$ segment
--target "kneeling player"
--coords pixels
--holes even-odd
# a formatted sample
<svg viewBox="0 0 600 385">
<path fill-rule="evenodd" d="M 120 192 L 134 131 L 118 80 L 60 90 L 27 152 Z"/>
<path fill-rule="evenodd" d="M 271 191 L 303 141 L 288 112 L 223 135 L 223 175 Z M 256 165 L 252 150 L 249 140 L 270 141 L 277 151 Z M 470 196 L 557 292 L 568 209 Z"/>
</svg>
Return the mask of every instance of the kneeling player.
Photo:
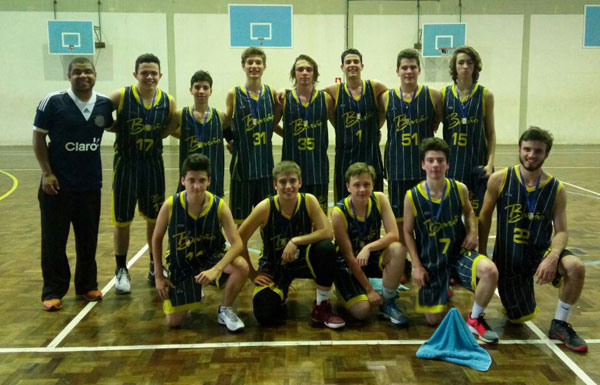
<svg viewBox="0 0 600 385">
<path fill-rule="evenodd" d="M 404 269 L 405 259 L 401 255 L 398 231 L 394 215 L 387 197 L 381 192 L 373 192 L 374 182 L 376 177 L 374 168 L 362 162 L 351 164 L 345 174 L 347 190 L 351 195 L 336 204 L 332 212 L 332 220 L 335 237 L 339 250 L 335 284 L 345 303 L 346 308 L 356 319 L 365 319 L 369 313 L 372 305 L 380 305 L 380 313 L 393 323 L 402 326 L 408 325 L 408 319 L 397 306 L 395 302 L 396 292 Z M 367 277 L 383 277 L 383 303 L 380 295 L 373 288 Z M 386 236 L 380 237 L 382 221 L 386 232 Z"/>
<path fill-rule="evenodd" d="M 163 205 L 159 213 L 153 238 L 154 264 L 160 269 L 162 265 L 162 247 L 164 235 L 168 227 L 169 246 L 166 260 L 170 278 L 166 278 L 159 274 L 155 274 L 155 282 L 160 298 L 164 300 L 163 306 L 169 327 L 178 327 L 184 319 L 186 311 L 199 308 L 202 297 L 202 286 L 214 282 L 218 287 L 225 281 L 223 300 L 218 312 L 218 323 L 223 324 L 231 331 L 241 330 L 245 325 L 238 317 L 231 306 L 249 274 L 246 262 L 241 256 L 243 247 L 229 208 L 223 199 L 206 191 L 210 181 L 210 161 L 206 156 L 199 154 L 192 154 L 183 162 L 181 182 L 185 187 L 185 191 L 173 195 Z M 222 229 L 224 230 L 231 247 L 226 251 Z M 221 274 L 227 272 L 228 278 Z"/>
<path fill-rule="evenodd" d="M 420 154 L 422 166 L 426 173 L 426 180 L 409 190 L 406 195 L 404 206 L 404 235 L 413 263 L 413 279 L 420 287 L 417 300 L 417 311 L 425 314 L 426 322 L 433 326 L 439 323 L 446 308 L 449 281 L 451 277 L 474 293 L 474 302 L 472 310 L 467 319 L 470 330 L 485 342 L 494 343 L 498 342 L 498 336 L 485 322 L 483 311 L 491 299 L 497 284 L 498 272 L 493 262 L 473 250 L 477 247 L 477 224 L 474 212 L 468 198 L 468 190 L 464 184 L 445 177 L 448 166 L 449 146 L 440 138 L 428 138 L 421 143 Z M 461 214 L 466 219 L 467 230 L 461 218 Z"/>
<path fill-rule="evenodd" d="M 253 299 L 254 314 L 260 324 L 271 324 L 281 321 L 282 307 L 287 298 L 289 286 L 295 278 L 313 278 L 317 285 L 317 293 L 311 316 L 312 321 L 334 329 L 343 327 L 346 322 L 332 311 L 329 296 L 334 277 L 335 261 L 335 247 L 331 241 L 332 235 L 331 227 L 315 196 L 298 192 L 302 183 L 300 167 L 292 161 L 282 161 L 273 168 L 273 183 L 278 195 L 268 197 L 257 205 L 238 230 L 244 245 L 260 225 L 263 247 L 258 272 L 254 270 L 246 250 L 245 256 L 250 267 L 250 278 L 256 286 L 254 290 Z"/>
</svg>

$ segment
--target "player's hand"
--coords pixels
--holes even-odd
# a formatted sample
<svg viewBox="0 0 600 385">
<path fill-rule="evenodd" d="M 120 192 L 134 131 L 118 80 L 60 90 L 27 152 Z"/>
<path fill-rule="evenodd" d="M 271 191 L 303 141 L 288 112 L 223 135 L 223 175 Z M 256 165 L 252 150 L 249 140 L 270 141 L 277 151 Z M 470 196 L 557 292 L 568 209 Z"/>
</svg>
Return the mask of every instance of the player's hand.
<svg viewBox="0 0 600 385">
<path fill-rule="evenodd" d="M 298 254 L 298 248 L 290 239 L 287 244 L 283 251 L 282 255 L 282 259 L 283 263 L 289 263 L 293 261 L 297 258 Z"/>
<path fill-rule="evenodd" d="M 196 283 L 203 285 L 206 285 L 214 281 L 219 275 L 220 271 L 214 267 L 213 268 L 203 271 L 201 271 L 197 276 L 196 274 L 195 279 Z"/>
<path fill-rule="evenodd" d="M 160 274 L 155 274 L 155 286 L 158 292 L 159 297 L 164 300 L 168 298 L 168 291 L 169 287 L 173 288 L 175 287 L 173 283 L 167 278 L 166 278 Z"/>
<path fill-rule="evenodd" d="M 465 238 L 461 246 L 463 248 L 467 250 L 476 250 L 479 244 L 478 243 L 478 239 L 476 231 L 475 234 L 471 234 L 471 232 L 469 232 Z"/>
<path fill-rule="evenodd" d="M 484 176 L 487 180 L 493 173 L 494 169 L 493 170 L 493 165 L 487 165 L 483 167 L 484 172 Z"/>
<path fill-rule="evenodd" d="M 358 265 L 361 267 L 367 266 L 370 255 L 370 251 L 365 245 L 356 257 Z"/>
<path fill-rule="evenodd" d="M 366 292 L 370 305 L 372 306 L 376 305 L 380 305 L 384 302 L 380 294 L 376 291 L 372 289 Z"/>
<path fill-rule="evenodd" d="M 426 284 L 429 278 L 428 277 L 428 273 L 424 267 L 420 266 L 416 267 L 413 264 L 412 278 L 420 287 L 424 287 Z"/>
<path fill-rule="evenodd" d="M 228 142 L 227 143 L 226 147 L 229 153 L 232 154 L 233 152 L 233 140 L 232 140 Z"/>
<path fill-rule="evenodd" d="M 272 278 L 270 275 L 263 272 L 258 272 L 255 276 L 253 280 L 253 283 L 258 286 L 267 286 L 273 283 Z"/>
<path fill-rule="evenodd" d="M 42 178 L 42 189 L 46 194 L 51 195 L 57 195 L 60 189 L 58 180 L 54 174 L 50 173 L 51 174 L 43 175 Z"/>
<path fill-rule="evenodd" d="M 283 105 L 284 103 L 286 91 L 284 88 L 283 90 L 277 91 L 275 95 L 275 100 L 279 105 Z"/>
<path fill-rule="evenodd" d="M 534 276 L 536 284 L 540 285 L 545 284 L 553 280 L 556 274 L 557 269 L 558 265 L 558 256 L 556 256 L 549 254 L 542 261 L 539 265 Z"/>
</svg>

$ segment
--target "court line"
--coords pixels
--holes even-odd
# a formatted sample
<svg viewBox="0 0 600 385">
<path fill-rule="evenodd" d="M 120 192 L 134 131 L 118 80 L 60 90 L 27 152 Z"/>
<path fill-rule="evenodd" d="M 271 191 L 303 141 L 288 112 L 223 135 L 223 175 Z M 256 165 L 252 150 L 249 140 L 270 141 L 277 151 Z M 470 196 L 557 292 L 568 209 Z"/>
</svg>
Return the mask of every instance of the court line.
<svg viewBox="0 0 600 385">
<path fill-rule="evenodd" d="M 53 349 L 57 347 L 79 323 L 99 302 L 88 302 L 87 304 L 77 315 L 47 346 L 47 348 L 51 348 Z M 127 268 L 130 268 L 144 253 L 148 248 L 148 245 L 146 244 L 137 252 L 135 256 L 131 258 L 127 265 Z M 116 282 L 116 277 L 113 277 L 106 285 L 102 290 L 103 298 L 112 288 Z"/>
<path fill-rule="evenodd" d="M 600 199 L 600 197 L 595 196 L 581 193 L 576 192 L 572 191 L 568 191 L 569 195 L 570 194 L 581 196 L 588 198 L 595 199 Z"/>
<path fill-rule="evenodd" d="M 0 200 L 2 200 L 11 194 L 18 186 L 18 179 L 14 176 L 6 171 L 0 170 L 0 173 L 2 173 L 8 176 L 12 179 L 13 183 L 13 185 L 9 190 L 9 191 L 4 194 L 1 197 L 0 195 Z"/>
<path fill-rule="evenodd" d="M 584 188 L 577 185 L 562 181 L 563 184 L 574 187 L 587 192 L 595 195 L 600 196 L 600 193 Z"/>
</svg>

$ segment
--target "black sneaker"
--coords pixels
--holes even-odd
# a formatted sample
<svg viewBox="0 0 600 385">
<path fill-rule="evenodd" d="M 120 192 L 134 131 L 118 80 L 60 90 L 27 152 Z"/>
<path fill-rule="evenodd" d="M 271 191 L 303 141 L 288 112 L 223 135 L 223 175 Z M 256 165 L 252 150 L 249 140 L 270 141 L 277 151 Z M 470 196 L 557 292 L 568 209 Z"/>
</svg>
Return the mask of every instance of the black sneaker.
<svg viewBox="0 0 600 385">
<path fill-rule="evenodd" d="M 585 341 L 580 337 L 577 334 L 569 323 L 555 319 L 553 319 L 551 323 L 550 329 L 548 334 L 551 339 L 556 339 L 562 341 L 566 347 L 573 351 L 578 352 L 587 352 L 588 347 Z"/>
<path fill-rule="evenodd" d="M 148 276 L 147 277 L 149 284 L 154 285 L 155 285 L 155 276 L 154 265 L 153 261 L 150 261 L 149 268 Z"/>
</svg>

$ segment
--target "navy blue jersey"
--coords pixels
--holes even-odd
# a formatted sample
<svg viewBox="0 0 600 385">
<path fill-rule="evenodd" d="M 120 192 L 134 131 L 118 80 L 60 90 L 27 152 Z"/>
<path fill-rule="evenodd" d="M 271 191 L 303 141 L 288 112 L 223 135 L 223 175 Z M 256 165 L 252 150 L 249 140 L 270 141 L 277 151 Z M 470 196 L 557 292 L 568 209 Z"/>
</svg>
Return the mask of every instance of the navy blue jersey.
<svg viewBox="0 0 600 385">
<path fill-rule="evenodd" d="M 388 131 L 388 138 L 385 150 L 385 162 L 388 180 L 393 181 L 420 180 L 425 178 L 425 173 L 421 166 L 419 151 L 420 143 L 426 138 L 433 136 L 432 125 L 435 119 L 435 110 L 430 90 L 425 86 L 419 86 L 415 93 L 414 100 L 408 101 L 401 99 L 401 93 L 400 88 L 389 90 L 388 101 L 386 108 L 386 116 Z"/>
<path fill-rule="evenodd" d="M 442 97 L 444 102 L 443 119 L 443 136 L 450 148 L 449 168 L 448 177 L 469 183 L 474 169 L 480 166 L 486 166 L 488 159 L 488 148 L 485 123 L 485 97 L 487 92 L 486 88 L 476 83 L 468 97 L 459 100 L 456 85 L 447 86 L 442 92 Z"/>
<path fill-rule="evenodd" d="M 324 91 L 314 92 L 311 100 L 307 106 L 303 105 L 294 91 L 286 93 L 284 104 L 282 160 L 290 160 L 296 162 L 301 168 L 303 185 L 312 185 L 327 184 L 329 180 L 329 165 L 327 153 L 328 143 L 327 108 L 326 95 Z"/>
<path fill-rule="evenodd" d="M 344 176 L 347 167 L 356 162 L 364 162 L 374 167 L 377 176 L 383 174 L 383 164 L 379 144 L 379 126 L 378 109 L 375 98 L 374 89 L 371 81 L 363 81 L 362 88 L 362 93 L 358 98 L 351 95 L 346 83 L 341 83 L 338 87 L 336 99 L 335 120 L 336 143 L 335 148 L 335 170 Z"/>
<path fill-rule="evenodd" d="M 333 209 L 337 211 L 341 214 L 354 254 L 357 255 L 365 245 L 378 240 L 380 238 L 382 222 L 381 206 L 376 194 L 372 192 L 369 198 L 367 210 L 365 217 L 358 217 L 354 215 L 351 204 L 351 197 L 349 196 L 336 203 Z"/>
<path fill-rule="evenodd" d="M 268 202 L 268 218 L 266 223 L 261 230 L 261 235 L 263 242 L 263 247 L 262 254 L 259 261 L 259 266 L 269 265 L 274 266 L 281 264 L 281 259 L 282 253 L 287 243 L 294 237 L 312 233 L 312 222 L 305 194 L 298 192 L 297 204 L 293 214 L 288 218 L 280 211 L 278 196 L 271 196 L 267 198 Z"/>
<path fill-rule="evenodd" d="M 223 202 L 222 198 L 207 192 L 205 197 L 208 201 L 198 218 L 187 210 L 186 191 L 172 195 L 168 198 L 169 206 L 169 215 L 168 232 L 169 246 L 166 259 L 172 274 L 171 279 L 176 282 L 185 277 L 198 273 L 203 261 L 210 260 L 214 255 L 225 251 L 225 239 L 222 233 L 222 228 L 220 217 Z"/>
<path fill-rule="evenodd" d="M 438 199 L 429 199 L 423 182 L 412 188 L 407 192 L 415 219 L 415 239 L 420 261 L 428 272 L 444 269 L 459 256 L 460 250 L 466 234 L 465 228 L 462 218 L 464 201 L 458 183 L 452 179 L 446 179 L 446 187 L 444 195 L 442 208 L 439 217 L 435 219 L 442 201 Z"/>
<path fill-rule="evenodd" d="M 191 154 L 202 154 L 206 156 L 210 159 L 210 170 L 211 182 L 207 190 L 219 196 L 224 196 L 224 157 L 223 134 L 222 122 L 219 113 L 215 108 L 211 108 L 205 121 L 196 119 L 193 114 L 193 107 L 184 107 L 179 113 L 181 118 L 179 152 L 179 168 L 181 177 L 182 166 L 185 159 Z"/>
<path fill-rule="evenodd" d="M 117 110 L 117 121 L 118 127 L 116 132 L 115 151 L 125 159 L 147 159 L 162 156 L 162 139 L 161 135 L 169 121 L 170 107 L 170 96 L 157 88 L 152 106 L 145 106 L 142 101 L 135 85 L 130 87 L 121 88 L 120 103 Z"/>
<path fill-rule="evenodd" d="M 272 151 L 272 141 L 274 118 L 273 104 L 275 99 L 270 86 L 263 85 L 258 98 L 250 97 L 243 86 L 233 88 L 233 106 L 232 129 L 234 144 L 230 168 L 233 180 L 254 180 L 271 177 L 272 171 L 274 165 Z"/>
<path fill-rule="evenodd" d="M 497 234 L 494 252 L 494 261 L 500 270 L 512 272 L 525 266 L 525 261 L 529 259 L 535 260 L 550 248 L 553 231 L 553 206 L 562 187 L 562 183 L 550 175 L 544 180 L 540 182 L 539 191 L 532 187 L 525 187 L 519 173 L 519 166 L 514 166 L 504 170 L 504 176 L 498 193 L 497 208 Z M 529 196 L 530 207 L 526 204 Z"/>
<path fill-rule="evenodd" d="M 112 113 L 112 102 L 106 96 L 93 92 L 92 96 L 85 107 L 92 111 L 87 120 L 74 100 L 84 105 L 69 89 L 68 91 L 49 93 L 38 105 L 34 121 L 34 129 L 48 135 L 49 139 L 48 150 L 48 157 L 52 171 L 58 180 L 61 190 L 66 191 L 88 191 L 101 189 L 102 183 L 102 172 L 100 152 L 100 144 L 104 130 L 112 126 L 113 122 Z"/>
</svg>

